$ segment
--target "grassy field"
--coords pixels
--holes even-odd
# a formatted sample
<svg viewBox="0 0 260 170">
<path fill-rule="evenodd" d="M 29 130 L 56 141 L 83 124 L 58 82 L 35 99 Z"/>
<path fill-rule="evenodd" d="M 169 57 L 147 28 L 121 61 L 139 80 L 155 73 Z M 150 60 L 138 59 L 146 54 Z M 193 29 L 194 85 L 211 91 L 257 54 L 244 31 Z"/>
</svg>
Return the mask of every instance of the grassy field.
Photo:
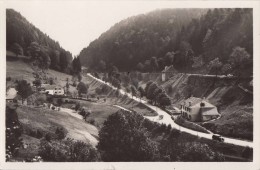
<svg viewBox="0 0 260 170">
<path fill-rule="evenodd" d="M 7 66 L 6 73 L 6 77 L 11 77 L 12 81 L 8 83 L 14 82 L 15 80 L 19 80 L 23 79 L 27 81 L 28 82 L 32 82 L 34 80 L 33 73 L 33 69 L 26 63 L 22 61 L 6 61 L 6 68 Z"/>
<path fill-rule="evenodd" d="M 25 134 L 29 135 L 30 131 L 35 131 L 39 130 L 43 132 L 44 134 L 48 133 L 50 134 L 54 134 L 57 128 L 57 127 L 62 128 L 66 131 L 64 132 L 67 133 L 66 137 L 72 138 L 76 140 L 80 140 L 93 145 L 94 143 L 88 139 L 86 134 L 84 133 L 88 133 L 94 136 L 98 136 L 98 129 L 94 126 L 90 124 L 87 123 L 83 120 L 78 119 L 72 116 L 67 113 L 58 111 L 53 111 L 48 109 L 42 108 L 33 108 L 25 106 L 22 106 L 17 109 L 17 113 L 19 118 L 19 120 L 23 125 L 24 130 Z"/>
<path fill-rule="evenodd" d="M 93 102 L 84 101 L 82 100 L 70 99 L 70 101 L 72 101 L 80 103 L 80 106 L 84 108 L 86 111 L 90 111 L 91 114 L 88 116 L 87 121 L 89 121 L 89 122 L 94 120 L 93 124 L 97 127 L 100 128 L 101 128 L 104 122 L 108 117 L 110 115 L 117 112 L 119 109 L 119 108 L 112 106 L 107 103 L 105 103 L 101 101 L 97 103 Z M 62 104 L 62 107 L 70 108 L 75 104 L 64 104 L 66 103 Z"/>
</svg>

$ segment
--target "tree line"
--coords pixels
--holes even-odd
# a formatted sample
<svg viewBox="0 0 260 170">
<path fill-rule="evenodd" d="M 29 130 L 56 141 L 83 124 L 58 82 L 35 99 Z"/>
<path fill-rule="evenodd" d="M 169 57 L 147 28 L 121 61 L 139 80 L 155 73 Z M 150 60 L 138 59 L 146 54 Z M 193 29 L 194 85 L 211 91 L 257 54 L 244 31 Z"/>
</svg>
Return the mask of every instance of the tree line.
<svg viewBox="0 0 260 170">
<path fill-rule="evenodd" d="M 6 46 L 7 50 L 14 52 L 17 56 L 19 55 L 23 55 L 31 57 L 31 61 L 35 65 L 42 69 L 47 69 L 49 68 L 66 73 L 73 74 L 78 74 L 81 70 L 81 65 L 80 61 L 78 57 L 74 57 L 73 60 L 72 54 L 61 47 L 58 42 L 53 40 L 46 34 L 41 31 L 32 24 L 25 19 L 21 14 L 12 9 L 6 9 Z"/>
<path fill-rule="evenodd" d="M 103 72 L 107 72 L 111 64 L 115 66 L 121 71 L 159 72 L 163 70 L 165 66 L 173 65 L 175 69 L 181 72 L 198 72 L 218 74 L 232 74 L 248 76 L 252 75 L 253 41 L 253 30 L 252 9 L 243 8 L 243 9 L 238 8 L 232 9 L 216 9 L 207 9 L 203 11 L 191 11 L 188 15 L 186 10 L 169 10 L 155 11 L 145 15 L 141 15 L 124 20 L 114 26 L 98 39 L 94 41 L 86 48 L 82 50 L 79 56 L 82 62 L 93 70 Z M 189 18 L 181 23 L 180 23 L 183 18 Z M 175 17 L 175 22 L 171 23 L 173 17 Z M 160 17 L 160 21 L 156 20 Z"/>
</svg>

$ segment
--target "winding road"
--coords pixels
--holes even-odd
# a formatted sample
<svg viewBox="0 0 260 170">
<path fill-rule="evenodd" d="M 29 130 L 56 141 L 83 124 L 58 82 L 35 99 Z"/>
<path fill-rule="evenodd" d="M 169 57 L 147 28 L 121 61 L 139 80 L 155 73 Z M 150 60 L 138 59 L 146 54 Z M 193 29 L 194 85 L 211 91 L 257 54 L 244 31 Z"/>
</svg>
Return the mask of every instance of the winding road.
<svg viewBox="0 0 260 170">
<path fill-rule="evenodd" d="M 131 94 L 125 92 L 125 91 L 121 89 L 118 91 L 122 94 L 126 95 L 130 98 L 132 98 L 132 99 L 142 103 L 145 105 L 158 113 L 158 116 L 154 116 L 152 117 L 144 116 L 149 120 L 163 124 L 169 125 L 169 124 L 174 128 L 179 129 L 179 130 L 199 137 L 203 137 L 208 139 L 212 139 L 212 134 L 208 134 L 200 132 L 193 130 L 180 126 L 177 124 L 172 120 L 170 115 L 161 109 L 148 103 L 147 101 L 140 99 L 134 96 L 133 99 Z M 247 146 L 252 148 L 253 146 L 253 142 L 249 141 L 242 140 L 224 137 L 224 139 L 225 143 L 229 143 L 232 144 L 246 147 Z M 118 89 L 114 87 L 109 83 L 105 82 L 93 76 L 89 73 L 86 75 L 104 84 L 106 84 L 112 88 L 112 89 L 116 90 Z M 129 110 L 117 105 L 116 107 L 118 107 L 125 110 Z M 161 115 L 163 115 L 163 119 L 159 119 L 160 114 Z"/>
</svg>

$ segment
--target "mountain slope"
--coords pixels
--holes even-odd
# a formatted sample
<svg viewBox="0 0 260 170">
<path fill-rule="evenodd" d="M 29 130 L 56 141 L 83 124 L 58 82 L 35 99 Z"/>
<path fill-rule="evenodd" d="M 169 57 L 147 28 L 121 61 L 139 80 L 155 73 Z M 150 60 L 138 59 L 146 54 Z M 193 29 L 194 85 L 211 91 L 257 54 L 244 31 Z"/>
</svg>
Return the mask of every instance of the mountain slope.
<svg viewBox="0 0 260 170">
<path fill-rule="evenodd" d="M 114 65 L 121 71 L 132 71 L 153 72 L 161 71 L 165 66 L 173 64 L 176 69 L 181 72 L 199 72 L 203 73 L 210 72 L 214 72 L 226 74 L 244 74 L 245 76 L 252 75 L 253 35 L 252 9 L 240 9 L 210 9 L 206 10 L 196 9 L 168 9 L 156 11 L 143 15 L 131 17 L 116 24 L 94 41 L 86 48 L 82 50 L 79 56 L 82 63 L 86 66 L 93 70 L 104 71 L 109 71 Z M 232 60 L 232 53 L 235 59 L 238 56 L 247 56 L 236 64 Z"/>
<path fill-rule="evenodd" d="M 98 39 L 94 41 L 86 48 L 81 51 L 80 56 L 81 62 L 93 69 L 100 69 L 100 60 L 103 60 L 108 67 L 110 63 L 117 67 L 121 70 L 129 70 L 135 67 L 138 62 L 143 62 L 148 59 L 152 56 L 160 52 L 161 49 L 167 45 L 168 45 L 171 40 L 176 38 L 182 27 L 187 25 L 193 18 L 199 18 L 202 14 L 206 12 L 206 9 L 194 9 L 190 10 L 184 9 L 166 9 L 162 10 L 159 10 L 145 14 L 131 17 L 116 24 L 110 29 L 106 32 L 101 35 Z"/>
<path fill-rule="evenodd" d="M 38 29 L 19 13 L 12 9 L 6 9 L 6 46 L 8 51 L 12 51 L 18 55 L 22 55 L 35 57 L 37 55 L 31 52 L 33 48 L 39 48 L 44 55 L 44 60 L 48 61 L 49 67 L 59 71 L 68 72 L 68 68 L 72 60 L 72 54 L 61 47 L 58 42 L 50 38 L 49 36 Z"/>
</svg>

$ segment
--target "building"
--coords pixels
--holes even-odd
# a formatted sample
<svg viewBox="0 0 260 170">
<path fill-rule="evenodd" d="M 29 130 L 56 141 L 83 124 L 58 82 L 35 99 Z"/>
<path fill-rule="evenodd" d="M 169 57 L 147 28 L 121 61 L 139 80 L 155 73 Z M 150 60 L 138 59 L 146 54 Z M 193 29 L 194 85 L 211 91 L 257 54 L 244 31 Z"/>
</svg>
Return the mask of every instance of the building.
<svg viewBox="0 0 260 170">
<path fill-rule="evenodd" d="M 198 121 L 207 121 L 219 117 L 220 115 L 218 112 L 217 107 L 211 104 L 207 101 L 204 99 L 194 97 L 190 97 L 181 104 L 181 113 L 182 117 L 186 118 L 187 120 L 195 122 Z"/>
<path fill-rule="evenodd" d="M 6 102 L 11 103 L 13 103 L 14 102 L 17 95 L 17 92 L 15 88 L 8 88 L 6 94 Z"/>
<path fill-rule="evenodd" d="M 44 89 L 40 91 L 43 91 L 48 94 L 51 95 L 64 95 L 65 94 L 64 91 L 63 87 L 56 85 L 47 85 L 41 88 Z"/>
<path fill-rule="evenodd" d="M 163 82 L 168 80 L 170 78 L 175 74 L 178 72 L 174 69 L 173 65 L 170 66 L 165 66 L 165 68 L 162 72 L 162 80 Z"/>
</svg>

